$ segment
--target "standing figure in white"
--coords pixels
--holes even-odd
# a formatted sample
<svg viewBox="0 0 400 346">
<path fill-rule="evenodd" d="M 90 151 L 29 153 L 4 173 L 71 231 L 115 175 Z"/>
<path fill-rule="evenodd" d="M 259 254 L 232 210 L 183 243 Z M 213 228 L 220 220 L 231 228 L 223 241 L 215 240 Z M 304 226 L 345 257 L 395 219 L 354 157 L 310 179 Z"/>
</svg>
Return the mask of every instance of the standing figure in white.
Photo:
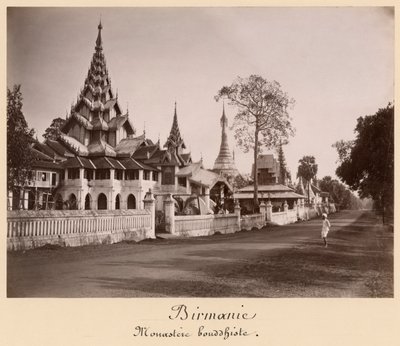
<svg viewBox="0 0 400 346">
<path fill-rule="evenodd" d="M 331 226 L 331 225 L 327 217 L 327 214 L 323 212 L 322 217 L 323 220 L 322 225 L 321 238 L 323 239 L 325 247 L 329 246 L 328 245 L 327 241 L 327 237 L 329 230 Z"/>
</svg>

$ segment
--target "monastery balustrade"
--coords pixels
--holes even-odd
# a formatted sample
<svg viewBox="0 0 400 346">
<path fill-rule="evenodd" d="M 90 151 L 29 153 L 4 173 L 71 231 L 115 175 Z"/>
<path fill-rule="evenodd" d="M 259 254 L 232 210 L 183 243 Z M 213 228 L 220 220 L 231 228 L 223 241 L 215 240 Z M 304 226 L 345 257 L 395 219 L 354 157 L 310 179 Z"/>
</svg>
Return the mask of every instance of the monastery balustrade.
<svg viewBox="0 0 400 346">
<path fill-rule="evenodd" d="M 271 222 L 278 225 L 283 225 L 297 222 L 298 218 L 297 210 L 293 209 L 289 209 L 289 210 L 281 212 L 277 212 L 273 213 L 272 214 Z"/>
<path fill-rule="evenodd" d="M 106 210 L 102 211 L 84 210 L 44 210 L 36 211 L 20 210 L 20 211 L 7 211 L 7 250 L 22 250 L 39 247 L 47 244 L 63 246 L 77 246 L 93 244 L 109 244 L 118 242 L 124 240 L 131 240 L 138 241 L 147 238 L 154 238 L 154 222 L 152 222 L 152 215 L 150 210 L 120 210 L 116 211 Z"/>
<path fill-rule="evenodd" d="M 254 228 L 260 229 L 265 226 L 266 222 L 265 216 L 264 212 L 263 214 L 259 213 L 261 214 L 256 214 L 246 215 L 242 216 L 241 221 L 241 229 L 250 230 Z"/>
<path fill-rule="evenodd" d="M 190 237 L 195 236 L 200 236 L 211 235 L 217 233 L 232 233 L 236 232 L 240 230 L 239 226 L 238 217 L 236 214 L 228 214 L 226 215 L 195 215 L 179 216 L 175 216 L 174 223 L 174 229 L 173 233 L 177 235 Z"/>
</svg>

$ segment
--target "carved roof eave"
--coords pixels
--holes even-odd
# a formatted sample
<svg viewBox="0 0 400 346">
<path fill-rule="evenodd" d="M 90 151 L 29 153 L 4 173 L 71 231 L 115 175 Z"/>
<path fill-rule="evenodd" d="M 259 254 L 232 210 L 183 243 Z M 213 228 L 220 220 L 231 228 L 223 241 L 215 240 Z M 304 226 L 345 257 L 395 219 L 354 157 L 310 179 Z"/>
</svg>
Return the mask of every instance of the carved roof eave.
<svg viewBox="0 0 400 346">
<path fill-rule="evenodd" d="M 70 118 L 68 119 L 74 119 L 81 125 L 86 129 L 88 130 L 92 130 L 93 128 L 92 124 L 88 121 L 85 117 L 78 113 L 72 113 Z"/>
<path fill-rule="evenodd" d="M 131 121 L 130 120 L 128 115 L 126 116 L 126 120 L 123 124 L 123 125 L 126 129 L 128 135 L 135 134 L 135 130 L 133 126 Z"/>
<path fill-rule="evenodd" d="M 89 153 L 87 151 L 83 151 L 78 148 L 79 147 L 74 146 L 70 143 L 62 136 L 61 135 L 59 139 L 62 143 L 62 144 L 66 146 L 68 150 L 77 155 L 82 156 L 88 156 Z"/>
<path fill-rule="evenodd" d="M 66 120 L 66 122 L 60 130 L 62 133 L 67 134 L 74 124 L 77 124 L 83 127 L 88 130 L 90 130 L 92 129 L 92 125 L 88 122 L 87 124 L 82 121 L 76 116 L 75 116 L 73 112 L 70 117 Z"/>
</svg>

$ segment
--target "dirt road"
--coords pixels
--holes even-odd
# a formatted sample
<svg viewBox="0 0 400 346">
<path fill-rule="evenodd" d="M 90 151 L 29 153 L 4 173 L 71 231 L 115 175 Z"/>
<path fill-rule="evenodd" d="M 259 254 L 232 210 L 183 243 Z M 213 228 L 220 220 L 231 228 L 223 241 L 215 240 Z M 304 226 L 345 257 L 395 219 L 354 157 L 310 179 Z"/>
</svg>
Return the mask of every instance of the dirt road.
<svg viewBox="0 0 400 346">
<path fill-rule="evenodd" d="M 8 253 L 7 264 L 8 271 L 7 290 L 9 297 L 302 297 L 393 297 L 393 234 L 379 225 L 379 221 L 371 212 L 343 211 L 331 216 L 332 229 L 329 235 L 329 247 L 324 249 L 320 238 L 321 220 L 316 220 L 278 227 L 271 227 L 256 231 L 245 231 L 230 235 L 216 235 L 209 237 L 167 240 L 161 239 L 144 241 L 140 243 L 124 243 L 109 245 L 74 248 L 39 249 L 23 252 Z"/>
</svg>

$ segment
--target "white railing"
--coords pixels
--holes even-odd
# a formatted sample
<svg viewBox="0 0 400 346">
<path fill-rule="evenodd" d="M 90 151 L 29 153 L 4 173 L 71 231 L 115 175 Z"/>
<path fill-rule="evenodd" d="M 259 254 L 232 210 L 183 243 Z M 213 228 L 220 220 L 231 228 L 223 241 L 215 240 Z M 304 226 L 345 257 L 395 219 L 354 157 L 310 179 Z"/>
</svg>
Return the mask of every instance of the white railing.
<svg viewBox="0 0 400 346">
<path fill-rule="evenodd" d="M 285 211 L 281 212 L 278 212 L 272 213 L 272 217 L 271 222 L 276 224 L 279 225 L 285 225 L 286 223 L 286 216 L 287 212 Z"/>
<path fill-rule="evenodd" d="M 96 240 L 95 242 L 101 242 L 109 236 L 107 242 L 112 243 L 118 241 L 123 240 L 124 236 L 130 237 L 130 233 L 134 232 L 145 233 L 151 230 L 152 222 L 150 211 L 144 210 L 98 211 L 79 211 L 75 210 L 49 211 L 44 210 L 42 211 L 9 211 L 7 217 L 7 248 L 10 250 L 31 248 L 43 245 L 47 243 L 74 246 L 89 244 Z"/>
<path fill-rule="evenodd" d="M 195 215 L 179 216 L 175 216 L 175 228 L 174 233 L 178 235 L 191 236 L 210 235 L 216 232 L 225 233 L 231 233 L 235 232 L 239 230 L 238 216 L 234 214 L 230 214 L 226 215 Z"/>
<path fill-rule="evenodd" d="M 250 215 L 246 215 L 242 216 L 241 221 L 241 229 L 250 230 L 254 228 L 258 228 L 259 229 L 265 226 L 265 215 L 261 214 L 254 214 Z"/>
</svg>

